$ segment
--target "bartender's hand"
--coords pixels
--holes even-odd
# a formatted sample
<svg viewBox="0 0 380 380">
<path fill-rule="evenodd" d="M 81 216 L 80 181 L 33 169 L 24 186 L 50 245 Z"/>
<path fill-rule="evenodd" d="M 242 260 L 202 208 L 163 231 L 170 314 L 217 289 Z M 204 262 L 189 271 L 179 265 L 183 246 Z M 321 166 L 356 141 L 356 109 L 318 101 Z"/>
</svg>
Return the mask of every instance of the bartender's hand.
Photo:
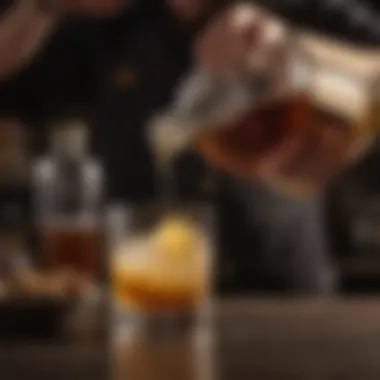
<svg viewBox="0 0 380 380">
<path fill-rule="evenodd" d="M 200 36 L 196 46 L 196 58 L 200 66 L 205 67 L 222 76 L 240 75 L 247 69 L 259 69 L 272 70 L 271 77 L 281 81 L 281 64 L 286 58 L 285 52 L 287 48 L 287 32 L 283 25 L 277 23 L 276 18 L 253 6 L 245 5 L 241 7 L 234 5 L 223 11 L 205 30 Z M 281 184 L 288 183 L 302 185 L 297 187 L 300 191 L 321 188 L 333 174 L 337 173 L 346 165 L 355 146 L 345 131 L 339 130 L 333 125 L 326 124 L 322 126 L 309 124 L 303 128 L 299 128 L 299 132 L 281 143 L 275 151 L 261 157 L 259 161 L 242 166 L 241 162 L 232 162 L 230 156 L 226 156 L 223 152 L 213 152 L 214 164 L 242 177 L 256 179 L 260 178 L 266 181 Z M 251 128 L 256 128 L 254 123 Z"/>
</svg>

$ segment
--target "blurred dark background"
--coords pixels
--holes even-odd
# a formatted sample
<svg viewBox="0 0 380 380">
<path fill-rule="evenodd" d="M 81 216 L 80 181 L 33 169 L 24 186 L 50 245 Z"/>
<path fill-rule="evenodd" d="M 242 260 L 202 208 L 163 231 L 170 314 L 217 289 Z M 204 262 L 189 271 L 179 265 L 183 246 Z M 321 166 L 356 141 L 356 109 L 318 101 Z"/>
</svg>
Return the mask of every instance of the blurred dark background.
<svg viewBox="0 0 380 380">
<path fill-rule="evenodd" d="M 3 84 L 0 102 L 5 106 L 2 118 L 18 118 L 27 127 L 29 148 L 32 156 L 38 156 L 47 149 L 47 132 L 51 124 L 63 117 L 80 117 L 92 126 L 95 111 L 87 104 L 82 103 L 84 87 L 88 96 L 98 96 L 102 88 L 93 89 L 88 83 L 93 72 L 80 70 L 79 66 L 88 67 L 88 60 L 96 57 L 99 49 L 112 49 L 98 43 L 98 33 L 111 32 L 121 25 L 107 21 L 106 27 L 93 22 L 89 30 L 75 36 L 81 43 L 85 43 L 92 55 L 87 55 L 78 47 L 74 66 L 71 54 L 66 54 L 66 39 L 45 49 L 43 55 L 15 80 Z M 329 235 L 333 253 L 341 272 L 343 290 L 349 292 L 380 292 L 380 178 L 378 174 L 379 165 L 380 144 L 376 143 L 364 159 L 332 182 L 327 192 L 325 207 L 325 225 Z M 176 174 L 179 192 L 183 198 L 200 199 L 214 203 L 219 219 L 219 287 L 221 292 L 244 292 L 251 280 L 242 270 L 260 248 L 252 245 L 253 237 L 246 233 L 239 206 L 223 191 L 218 173 L 214 173 L 195 152 L 189 151 L 182 155 L 176 166 Z M 350 3 L 336 10 L 333 1 L 322 0 L 300 1 L 286 1 L 262 0 L 261 3 L 298 25 L 332 37 L 378 48 L 380 39 L 379 25 L 375 13 L 368 16 L 375 17 L 367 22 L 357 22 L 357 10 L 362 6 L 378 7 L 378 1 Z M 19 222 L 27 229 L 32 248 L 37 246 L 34 231 L 30 189 L 26 186 L 23 190 L 0 189 L 0 197 L 3 227 Z M 36 87 L 33 78 L 41 64 L 46 72 L 46 83 L 40 88 Z M 10 220 L 6 210 L 10 203 L 20 203 L 22 210 L 19 215 Z M 179 57 L 189 53 L 182 51 L 182 40 L 173 31 L 173 45 Z M 18 102 L 18 108 L 13 110 L 12 103 L 3 94 L 11 94 Z M 135 151 L 131 150 L 123 158 L 130 162 L 136 161 Z M 70 88 L 69 92 L 56 92 L 57 87 Z M 160 70 L 160 65 L 152 65 L 148 70 Z M 149 12 L 153 11 L 152 4 L 148 4 Z M 115 45 L 127 41 L 114 41 Z M 78 71 L 82 73 L 80 77 L 75 75 Z M 51 104 L 61 104 L 57 108 Z M 132 24 L 139 23 L 137 18 Z M 135 192 L 140 193 L 137 185 Z M 22 81 L 23 87 L 17 87 Z M 96 152 L 96 140 L 93 147 Z M 264 287 L 268 284 L 257 284 Z M 58 32 L 57 39 L 61 38 Z M 30 86 L 26 87 L 29 80 Z"/>
</svg>

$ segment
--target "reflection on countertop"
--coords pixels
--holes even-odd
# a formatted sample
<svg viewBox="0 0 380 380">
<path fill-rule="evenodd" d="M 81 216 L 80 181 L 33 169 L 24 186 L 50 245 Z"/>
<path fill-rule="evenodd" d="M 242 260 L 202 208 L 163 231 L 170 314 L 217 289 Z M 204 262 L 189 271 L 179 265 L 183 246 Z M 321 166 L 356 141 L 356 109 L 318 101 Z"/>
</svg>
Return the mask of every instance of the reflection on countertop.
<svg viewBox="0 0 380 380">
<path fill-rule="evenodd" d="M 380 303 L 376 298 L 326 299 L 268 299 L 252 298 L 240 299 L 232 298 L 218 301 L 214 309 L 215 346 L 203 345 L 204 358 L 210 360 L 214 355 L 217 369 L 217 376 L 211 378 L 209 373 L 202 378 L 200 374 L 186 373 L 187 363 L 180 360 L 187 348 L 180 341 L 165 348 L 155 345 L 146 345 L 139 353 L 139 358 L 151 358 L 150 362 L 145 361 L 145 368 L 157 369 L 166 362 L 162 358 L 170 359 L 170 363 L 181 373 L 181 379 L 227 379 L 236 378 L 240 380 L 261 379 L 292 380 L 310 379 L 321 380 L 343 379 L 347 380 L 380 379 L 380 364 L 378 357 L 380 350 Z M 112 356 L 106 345 L 80 345 L 72 343 L 66 346 L 49 346 L 14 348 L 8 347 L 0 350 L 0 367 L 7 373 L 12 373 L 12 379 L 25 379 L 27 375 L 42 380 L 59 379 L 82 380 L 102 378 L 114 363 L 115 358 L 125 363 L 123 345 L 115 347 L 117 356 Z M 124 378 L 130 368 L 121 368 L 116 380 Z"/>
</svg>

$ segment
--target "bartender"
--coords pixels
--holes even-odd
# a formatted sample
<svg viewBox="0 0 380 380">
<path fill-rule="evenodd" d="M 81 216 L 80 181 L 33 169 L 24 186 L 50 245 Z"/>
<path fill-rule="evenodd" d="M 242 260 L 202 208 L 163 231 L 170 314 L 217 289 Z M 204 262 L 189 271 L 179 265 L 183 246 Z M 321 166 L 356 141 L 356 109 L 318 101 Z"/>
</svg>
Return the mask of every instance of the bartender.
<svg viewBox="0 0 380 380">
<path fill-rule="evenodd" d="M 127 199 L 136 201 L 154 196 L 153 162 L 145 142 L 144 127 L 153 113 L 166 105 L 171 97 L 173 88 L 192 62 L 192 39 L 196 22 L 212 2 L 197 0 L 182 1 L 168 0 L 165 6 L 157 2 L 131 2 L 120 0 L 21 0 L 10 2 L 8 8 L 4 9 L 0 24 L 0 107 L 8 113 L 16 115 L 29 125 L 42 126 L 72 107 L 79 104 L 90 110 L 93 121 L 94 146 L 104 161 L 108 175 L 109 197 L 114 200 Z M 235 275 L 247 282 L 246 287 L 253 286 L 249 279 L 259 274 L 272 275 L 291 288 L 314 293 L 330 293 L 335 291 L 336 277 L 329 259 L 322 228 L 320 196 L 303 197 L 296 194 L 289 196 L 279 196 L 257 182 L 254 174 L 242 183 L 228 179 L 225 193 L 248 212 L 245 222 L 249 235 L 257 235 L 264 243 L 258 264 L 250 264 L 250 258 L 257 257 L 252 249 L 242 243 L 244 253 L 233 251 L 228 252 Z M 207 26 L 199 37 L 196 57 L 201 64 L 208 65 L 222 76 L 225 66 L 235 71 L 231 47 L 242 46 L 239 55 L 247 54 L 252 47 L 246 46 L 234 32 L 221 26 L 228 14 L 228 9 Z M 269 160 L 268 170 L 274 171 L 283 158 Z M 308 165 L 315 166 L 315 157 L 313 162 L 303 162 L 302 172 L 308 171 Z M 324 146 L 320 146 L 316 156 L 323 154 Z M 252 19 L 252 28 L 257 28 L 256 24 Z M 284 251 L 291 252 L 291 256 L 284 255 Z"/>
</svg>

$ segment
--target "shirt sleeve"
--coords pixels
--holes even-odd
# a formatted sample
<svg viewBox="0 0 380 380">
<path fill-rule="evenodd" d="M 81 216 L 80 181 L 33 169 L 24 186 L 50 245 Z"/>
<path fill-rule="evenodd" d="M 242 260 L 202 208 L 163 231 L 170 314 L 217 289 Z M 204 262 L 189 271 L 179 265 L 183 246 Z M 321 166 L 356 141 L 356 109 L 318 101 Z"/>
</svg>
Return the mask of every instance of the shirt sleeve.
<svg viewBox="0 0 380 380">
<path fill-rule="evenodd" d="M 29 124 L 31 123 L 38 124 L 70 107 L 77 106 L 84 106 L 91 102 L 92 89 L 90 87 L 92 82 L 90 60 L 86 44 L 80 29 L 77 25 L 64 25 L 53 35 L 35 60 L 19 72 L 0 82 L 0 116 L 9 116 L 16 117 Z"/>
</svg>

